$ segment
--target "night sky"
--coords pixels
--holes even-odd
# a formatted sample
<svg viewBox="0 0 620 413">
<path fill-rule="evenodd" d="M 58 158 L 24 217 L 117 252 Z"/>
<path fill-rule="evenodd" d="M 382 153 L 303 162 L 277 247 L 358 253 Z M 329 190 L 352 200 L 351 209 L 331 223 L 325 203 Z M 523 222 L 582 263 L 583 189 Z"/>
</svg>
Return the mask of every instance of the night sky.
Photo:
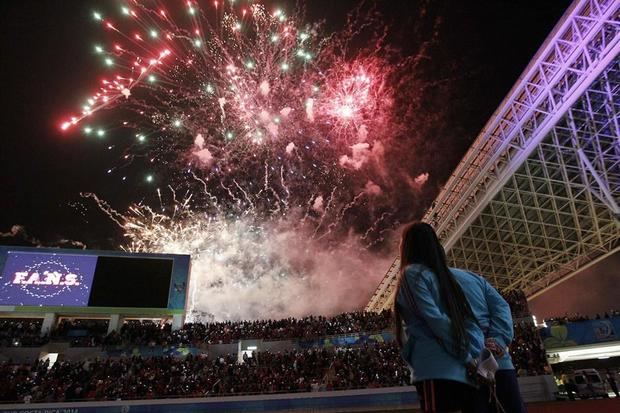
<svg viewBox="0 0 620 413">
<path fill-rule="evenodd" d="M 97 209 L 80 198 L 79 192 L 95 192 L 122 211 L 131 203 L 152 197 L 154 187 L 140 180 L 122 185 L 105 172 L 117 159 L 119 154 L 104 150 L 115 139 L 111 135 L 106 142 L 89 141 L 78 133 L 61 133 L 58 126 L 65 115 L 78 108 L 101 71 L 101 63 L 93 56 L 92 45 L 101 39 L 101 29 L 91 20 L 92 9 L 114 10 L 118 2 L 73 0 L 0 1 L 0 68 L 3 81 L 2 101 L 2 144 L 0 152 L 0 230 L 2 244 L 42 243 L 48 245 L 60 245 L 64 239 L 78 240 L 93 248 L 116 248 L 121 234 Z M 376 8 L 388 26 L 388 42 L 406 55 L 417 50 L 416 41 L 430 35 L 431 22 L 441 20 L 436 43 L 429 49 L 423 75 L 429 82 L 450 79 L 438 96 L 429 95 L 428 112 L 443 110 L 442 127 L 436 136 L 428 136 L 428 146 L 418 149 L 438 154 L 424 161 L 431 177 L 427 189 L 422 193 L 417 214 L 421 216 L 470 145 L 569 5 L 570 1 L 430 1 L 376 1 Z M 355 1 L 314 0 L 307 2 L 307 21 L 325 19 L 327 29 L 340 29 Z M 27 233 L 12 237 L 6 235 L 15 224 L 22 225 Z M 267 2 L 268 6 L 281 4 L 291 9 L 293 2 Z"/>
<path fill-rule="evenodd" d="M 79 107 L 102 70 L 100 62 L 93 56 L 92 45 L 102 39 L 102 31 L 90 16 L 94 9 L 115 12 L 112 2 L 72 0 L 21 1 L 1 2 L 0 67 L 4 81 L 2 94 L 2 141 L 0 193 L 0 232 L 8 232 L 13 224 L 23 225 L 31 236 L 49 244 L 65 239 L 80 240 L 91 247 L 114 248 L 118 243 L 119 232 L 93 208 L 85 212 L 78 204 L 85 202 L 79 197 L 79 192 L 95 192 L 122 211 L 129 203 L 153 196 L 153 187 L 141 181 L 123 185 L 106 174 L 106 170 L 117 161 L 118 153 L 106 152 L 106 146 L 113 142 L 113 136 L 102 142 L 89 141 L 78 133 L 61 133 L 58 128 L 62 118 Z M 567 7 L 571 2 L 507 1 L 469 2 L 434 1 L 421 17 L 423 2 L 407 1 L 378 1 L 377 8 L 390 28 L 388 40 L 406 54 L 416 50 L 418 40 L 431 35 L 424 32 L 437 17 L 442 20 L 437 44 L 429 51 L 429 62 L 424 75 L 429 81 L 450 78 L 450 86 L 442 92 L 442 102 L 429 102 L 429 111 L 446 108 L 444 131 L 449 131 L 439 147 L 429 147 L 428 151 L 441 151 L 441 164 L 431 166 L 431 184 L 421 205 L 429 205 L 467 148 L 506 94 Z M 308 21 L 325 19 L 328 28 L 339 29 L 356 1 L 308 1 Z M 291 3 L 267 2 L 292 8 Z M 437 141 L 438 137 L 429 137 L 429 141 Z"/>
</svg>

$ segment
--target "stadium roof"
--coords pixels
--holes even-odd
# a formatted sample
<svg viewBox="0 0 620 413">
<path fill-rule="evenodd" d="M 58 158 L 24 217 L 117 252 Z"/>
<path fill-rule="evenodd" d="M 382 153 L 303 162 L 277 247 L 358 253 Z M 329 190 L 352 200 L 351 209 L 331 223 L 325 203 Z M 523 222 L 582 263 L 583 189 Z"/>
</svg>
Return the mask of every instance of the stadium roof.
<svg viewBox="0 0 620 413">
<path fill-rule="evenodd" d="M 451 265 L 481 273 L 500 290 L 523 289 L 529 297 L 536 296 L 584 268 L 620 250 L 620 2 L 612 0 L 576 0 L 553 30 L 516 83 L 480 133 L 426 214 L 423 220 L 434 225 L 445 247 Z M 396 260 L 377 289 L 366 309 L 377 310 L 391 306 L 399 264 Z"/>
</svg>

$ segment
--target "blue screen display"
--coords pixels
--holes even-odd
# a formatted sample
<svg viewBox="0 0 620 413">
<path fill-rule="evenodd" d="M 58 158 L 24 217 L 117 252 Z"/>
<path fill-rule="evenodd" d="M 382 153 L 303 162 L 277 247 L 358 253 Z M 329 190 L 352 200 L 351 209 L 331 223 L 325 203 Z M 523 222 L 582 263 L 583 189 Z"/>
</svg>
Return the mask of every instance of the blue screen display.
<svg viewBox="0 0 620 413">
<path fill-rule="evenodd" d="M 94 255 L 81 255 L 12 251 L 8 251 L 5 264 L 0 279 L 0 305 L 49 306 L 87 306 L 98 257 Z"/>
</svg>

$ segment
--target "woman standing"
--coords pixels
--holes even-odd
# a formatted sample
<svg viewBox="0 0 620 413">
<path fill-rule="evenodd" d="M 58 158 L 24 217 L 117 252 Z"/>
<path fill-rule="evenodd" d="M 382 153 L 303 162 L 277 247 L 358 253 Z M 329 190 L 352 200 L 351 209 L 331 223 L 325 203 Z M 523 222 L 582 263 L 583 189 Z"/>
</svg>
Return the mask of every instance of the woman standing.
<svg viewBox="0 0 620 413">
<path fill-rule="evenodd" d="M 414 223 L 404 229 L 401 242 L 401 270 L 394 306 L 396 326 L 396 336 L 404 358 L 412 368 L 423 412 L 471 412 L 482 413 L 489 411 L 488 394 L 478 390 L 472 374 L 476 369 L 476 361 L 485 345 L 495 354 L 501 369 L 513 369 L 506 347 L 512 339 L 512 319 L 508 305 L 491 285 L 481 277 L 472 273 L 448 267 L 444 251 L 432 227 L 425 223 Z M 507 392 L 513 404 L 521 401 L 517 386 L 516 402 L 514 398 L 514 388 Z M 506 413 L 521 413 L 525 410 L 511 410 Z"/>
</svg>

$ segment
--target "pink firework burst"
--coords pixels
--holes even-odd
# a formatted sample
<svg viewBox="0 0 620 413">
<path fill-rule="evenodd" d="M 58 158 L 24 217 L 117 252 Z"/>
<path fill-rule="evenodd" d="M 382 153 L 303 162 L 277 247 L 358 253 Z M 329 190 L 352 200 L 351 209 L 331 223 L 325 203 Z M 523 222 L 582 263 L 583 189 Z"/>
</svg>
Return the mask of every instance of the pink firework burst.
<svg viewBox="0 0 620 413">
<path fill-rule="evenodd" d="M 376 58 L 361 58 L 349 63 L 335 67 L 330 71 L 324 92 L 321 97 L 319 106 L 326 122 L 331 118 L 341 136 L 360 142 L 359 132 L 363 125 L 366 131 L 383 126 L 389 121 L 390 111 L 392 103 L 392 91 L 387 85 L 386 81 L 392 70 L 383 60 Z M 358 132 L 352 136 L 351 132 Z"/>
<path fill-rule="evenodd" d="M 394 115 L 394 68 L 379 41 L 370 39 L 366 48 L 353 53 L 347 45 L 364 25 L 351 21 L 342 32 L 325 35 L 320 24 L 303 22 L 300 12 L 290 13 L 251 2 L 200 3 L 190 0 L 177 7 L 165 8 L 161 2 L 132 0 L 123 4 L 114 18 L 95 11 L 92 16 L 104 30 L 110 42 L 94 45 L 94 53 L 105 69 L 94 92 L 89 95 L 78 114 L 68 117 L 60 126 L 68 132 L 80 125 L 83 134 L 104 139 L 114 138 L 112 131 L 131 139 L 122 158 L 123 167 L 139 156 L 146 160 L 144 179 L 147 183 L 161 183 L 158 173 L 177 188 L 205 194 L 193 198 L 196 208 L 231 207 L 238 216 L 248 210 L 287 213 L 291 207 L 302 208 L 322 200 L 322 208 L 309 208 L 311 214 L 320 215 L 321 228 L 329 232 L 341 225 L 332 223 L 327 215 L 339 222 L 361 205 L 382 217 L 384 207 L 371 207 L 376 199 L 387 196 L 384 188 L 389 186 L 383 159 L 386 149 L 399 133 L 401 124 Z M 107 170 L 113 175 L 120 167 Z"/>
</svg>

